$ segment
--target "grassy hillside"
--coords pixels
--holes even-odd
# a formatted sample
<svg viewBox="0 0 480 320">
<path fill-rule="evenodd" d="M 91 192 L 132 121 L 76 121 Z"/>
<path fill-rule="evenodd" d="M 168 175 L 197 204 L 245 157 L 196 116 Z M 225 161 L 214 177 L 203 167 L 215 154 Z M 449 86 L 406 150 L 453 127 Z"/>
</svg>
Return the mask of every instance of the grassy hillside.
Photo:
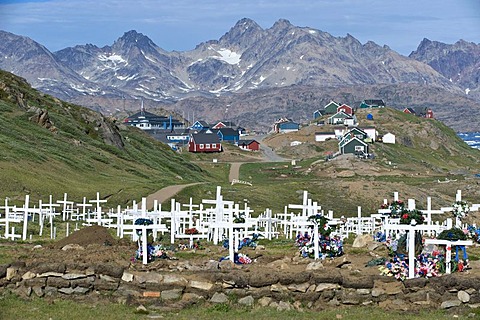
<svg viewBox="0 0 480 320">
<path fill-rule="evenodd" d="M 137 129 L 125 126 L 88 109 L 60 101 L 47 95 L 42 94 L 31 88 L 24 80 L 6 72 L 0 71 L 0 155 L 0 198 L 23 199 L 25 194 L 30 194 L 32 199 L 47 199 L 51 193 L 57 200 L 65 192 L 78 201 L 82 196 L 93 197 L 97 191 L 104 197 L 109 197 L 109 204 L 125 204 L 127 200 L 139 199 L 167 185 L 210 180 L 210 176 L 205 171 Z M 49 121 L 38 121 L 38 114 Z"/>
</svg>

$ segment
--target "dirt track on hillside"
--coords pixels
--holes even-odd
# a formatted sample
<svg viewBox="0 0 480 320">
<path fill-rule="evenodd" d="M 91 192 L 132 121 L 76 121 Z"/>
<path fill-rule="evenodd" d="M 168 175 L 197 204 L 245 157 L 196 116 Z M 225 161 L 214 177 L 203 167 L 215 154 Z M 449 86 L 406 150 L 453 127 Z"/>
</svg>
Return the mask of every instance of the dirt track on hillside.
<svg viewBox="0 0 480 320">
<path fill-rule="evenodd" d="M 154 201 L 157 200 L 160 204 L 171 198 L 184 189 L 184 188 L 202 183 L 200 182 L 196 182 L 198 183 L 193 183 L 181 185 L 174 185 L 163 188 L 156 192 L 148 196 L 147 197 L 147 209 L 149 209 L 153 208 Z"/>
</svg>

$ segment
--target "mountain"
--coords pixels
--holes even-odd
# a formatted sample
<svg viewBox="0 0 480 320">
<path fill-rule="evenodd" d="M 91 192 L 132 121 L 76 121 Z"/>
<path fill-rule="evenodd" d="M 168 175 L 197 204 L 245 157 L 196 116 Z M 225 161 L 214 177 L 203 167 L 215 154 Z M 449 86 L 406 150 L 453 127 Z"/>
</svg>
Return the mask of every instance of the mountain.
<svg viewBox="0 0 480 320">
<path fill-rule="evenodd" d="M 480 106 L 474 95 L 468 95 L 465 101 L 465 89 L 445 76 L 428 64 L 416 58 L 402 56 L 388 47 L 369 42 L 362 44 L 352 36 L 335 37 L 326 32 L 307 27 L 294 26 L 288 20 L 280 19 L 270 28 L 264 29 L 252 20 L 246 18 L 239 21 L 219 39 L 201 43 L 193 50 L 181 52 L 163 50 L 146 36 L 133 30 L 127 32 L 110 46 L 100 48 L 90 44 L 71 47 L 52 53 L 40 45 L 27 38 L 0 31 L 0 68 L 13 72 L 25 78 L 36 88 L 72 102 L 86 106 L 106 114 L 128 113 L 140 106 L 138 99 L 143 97 L 147 106 L 163 108 L 203 117 L 208 121 L 220 120 L 229 104 L 236 106 L 231 116 L 236 117 L 253 128 L 260 129 L 280 114 L 285 115 L 276 101 L 285 99 L 284 94 L 289 94 L 288 112 L 307 117 L 323 105 L 304 97 L 304 101 L 294 98 L 292 91 L 298 90 L 300 95 L 308 87 L 312 95 L 324 94 L 320 101 L 327 101 L 348 91 L 355 90 L 355 99 L 343 99 L 339 102 L 352 104 L 368 98 L 384 98 L 390 106 L 399 108 L 412 107 L 419 103 L 441 109 L 449 106 L 427 92 L 427 97 L 417 95 L 414 89 L 404 90 L 415 86 L 432 88 L 432 92 L 441 91 L 447 102 L 462 100 L 462 113 L 478 113 Z M 439 111 L 440 120 L 449 122 L 459 131 L 471 126 L 472 119 L 454 120 L 454 112 Z M 245 106 L 242 100 L 246 96 L 254 96 L 268 104 L 256 108 L 257 104 Z M 200 101 L 208 101 L 216 107 L 212 115 L 201 113 L 205 106 L 197 105 L 186 108 Z M 383 90 L 386 86 L 389 90 L 388 100 Z M 398 89 L 407 95 L 393 93 Z M 41 63 L 48 57 L 49 64 Z M 269 99 L 262 99 L 273 93 Z M 367 91 L 373 95 L 366 96 Z"/>
<path fill-rule="evenodd" d="M 412 52 L 409 57 L 427 64 L 437 71 L 452 82 L 464 89 L 466 94 L 473 96 L 480 101 L 480 44 L 460 40 L 454 44 L 450 45 L 435 41 L 423 39 L 416 51 Z"/>
<path fill-rule="evenodd" d="M 0 70 L 0 124 L 2 128 L 0 135 L 0 177 L 1 181 L 0 194 L 10 197 L 14 201 L 30 193 L 32 200 L 45 199 L 51 194 L 60 199 L 66 191 L 69 196 L 78 199 L 87 196 L 94 196 L 96 192 L 101 192 L 101 197 L 109 197 L 109 203 L 126 205 L 123 201 L 138 200 L 168 185 L 175 184 L 180 180 L 184 183 L 195 181 L 209 181 L 209 176 L 201 169 L 174 152 L 168 147 L 136 129 L 117 122 L 87 108 L 71 104 L 32 89 L 25 80 L 14 75 Z"/>
</svg>

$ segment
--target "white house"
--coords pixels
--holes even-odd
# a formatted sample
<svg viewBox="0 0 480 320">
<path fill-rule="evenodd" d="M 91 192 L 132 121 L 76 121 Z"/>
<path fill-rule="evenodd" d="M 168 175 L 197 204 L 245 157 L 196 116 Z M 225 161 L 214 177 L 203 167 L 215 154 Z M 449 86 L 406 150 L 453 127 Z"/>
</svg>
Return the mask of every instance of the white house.
<svg viewBox="0 0 480 320">
<path fill-rule="evenodd" d="M 302 142 L 295 140 L 296 141 L 292 141 L 290 144 L 290 146 L 297 146 L 302 144 Z"/>
<path fill-rule="evenodd" d="M 395 144 L 395 135 L 391 133 L 386 133 L 383 137 L 382 139 L 383 143 Z"/>
<path fill-rule="evenodd" d="M 374 141 L 376 141 L 377 136 L 377 132 L 375 127 L 361 127 L 360 129 L 364 131 L 367 135 L 370 138 Z"/>
</svg>

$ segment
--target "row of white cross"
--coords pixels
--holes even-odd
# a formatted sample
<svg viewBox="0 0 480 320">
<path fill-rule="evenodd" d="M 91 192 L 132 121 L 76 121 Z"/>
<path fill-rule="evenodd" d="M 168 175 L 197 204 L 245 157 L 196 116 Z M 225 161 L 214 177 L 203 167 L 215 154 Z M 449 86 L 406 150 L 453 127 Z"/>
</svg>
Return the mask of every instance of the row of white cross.
<svg viewBox="0 0 480 320">
<path fill-rule="evenodd" d="M 61 221 L 80 221 L 86 225 L 96 224 L 116 229 L 118 237 L 131 236 L 134 241 L 139 240 L 137 231 L 151 230 L 155 239 L 159 233 L 170 233 L 172 245 L 176 239 L 188 239 L 191 247 L 194 240 L 205 239 L 213 241 L 215 245 L 224 237 L 229 239 L 229 251 L 229 258 L 233 261 L 234 254 L 238 249 L 239 241 L 256 233 L 268 239 L 279 236 L 281 232 L 290 240 L 299 232 L 311 231 L 312 222 L 307 219 L 313 215 L 325 215 L 329 220 L 329 225 L 337 226 L 336 235 L 344 238 L 351 234 L 372 234 L 378 229 L 390 235 L 407 231 L 417 230 L 435 234 L 448 227 L 446 223 L 434 225 L 431 215 L 452 211 L 450 207 L 432 210 L 431 197 L 427 198 L 427 209 L 422 211 L 426 217 L 426 224 L 415 227 L 400 225 L 398 219 L 390 219 L 385 215 L 390 209 L 380 209 L 377 214 L 362 217 L 361 207 L 358 207 L 357 217 L 345 218 L 333 218 L 333 211 L 324 212 L 319 204 L 308 197 L 308 192 L 304 190 L 302 204 L 290 204 L 286 206 L 283 213 L 274 214 L 268 208 L 256 218 L 251 217 L 252 211 L 246 202 L 243 207 L 231 201 L 224 200 L 220 187 L 217 187 L 215 200 L 203 199 L 200 204 L 193 204 L 191 198 L 189 204 L 181 204 L 172 199 L 169 211 L 162 211 L 161 205 L 155 200 L 152 210 L 147 210 L 146 198 L 142 198 L 141 207 L 134 201 L 132 207 L 123 209 L 119 206 L 114 210 L 104 211 L 102 207 L 107 201 L 97 193 L 96 199 L 87 201 L 84 197 L 82 202 L 77 203 L 67 200 L 67 193 L 62 200 L 53 203 L 51 195 L 48 203 L 39 202 L 38 206 L 30 207 L 29 195 L 25 196 L 25 204 L 20 208 L 8 205 L 8 199 L 0 209 L 0 229 L 4 227 L 4 237 L 13 240 L 20 238 L 26 241 L 28 222 L 34 222 L 37 215 L 41 237 L 46 220 L 49 224 L 51 238 L 55 237 L 54 217 L 61 216 Z M 134 225 L 138 218 L 150 219 L 154 224 L 146 226 Z M 141 232 L 141 238 L 142 252 L 146 252 L 146 232 Z M 415 200 L 408 199 L 408 210 L 415 209 Z M 22 234 L 16 234 L 14 228 L 22 223 Z M 461 193 L 459 189 L 456 196 L 456 201 L 461 201 Z M 237 217 L 244 217 L 244 222 L 234 222 Z M 315 246 L 315 257 L 319 257 L 318 246 Z M 478 210 L 479 205 L 472 205 L 470 210 Z M 398 193 L 394 192 L 394 201 L 398 201 Z M 143 254 L 145 264 L 148 255 Z M 461 222 L 457 219 L 456 226 Z M 414 241 L 409 241 L 410 247 Z M 290 210 L 301 211 L 295 213 Z M 57 208 L 62 210 L 56 213 Z"/>
</svg>

